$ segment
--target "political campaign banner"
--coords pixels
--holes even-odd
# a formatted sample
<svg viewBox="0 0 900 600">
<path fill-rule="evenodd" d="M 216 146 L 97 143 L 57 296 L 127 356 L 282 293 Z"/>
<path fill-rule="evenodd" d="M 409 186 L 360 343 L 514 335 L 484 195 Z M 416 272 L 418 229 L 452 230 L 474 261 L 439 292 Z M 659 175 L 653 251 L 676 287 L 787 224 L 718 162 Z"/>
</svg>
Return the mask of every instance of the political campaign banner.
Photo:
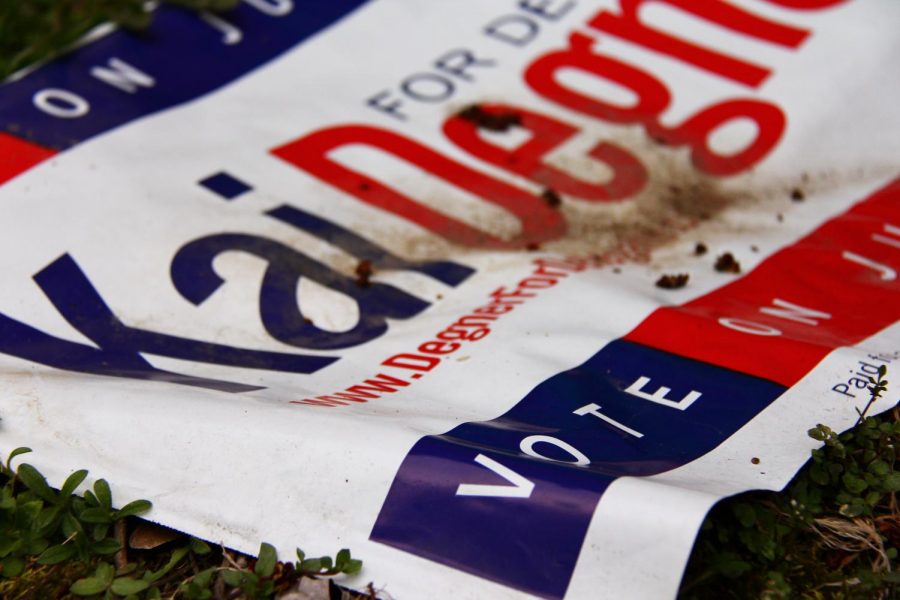
<svg viewBox="0 0 900 600">
<path fill-rule="evenodd" d="M 896 77 L 900 4 L 891 0 L 551 0 L 420 2 L 405 0 L 245 0 L 232 12 L 195 14 L 167 5 L 155 7 L 150 29 L 136 33 L 102 25 L 66 55 L 13 76 L 0 86 L 0 452 L 28 444 L 35 463 L 55 486 L 78 467 L 114 482 L 115 497 L 152 500 L 147 519 L 250 553 L 264 540 L 288 554 L 299 544 L 315 554 L 346 546 L 365 561 L 364 571 L 342 582 L 361 589 L 370 581 L 389 598 L 673 598 L 699 525 L 714 502 L 741 491 L 784 487 L 816 444 L 805 432 L 818 423 L 845 430 L 869 400 L 869 378 L 900 358 L 900 78 Z M 890 387 L 873 411 L 897 404 Z"/>
</svg>

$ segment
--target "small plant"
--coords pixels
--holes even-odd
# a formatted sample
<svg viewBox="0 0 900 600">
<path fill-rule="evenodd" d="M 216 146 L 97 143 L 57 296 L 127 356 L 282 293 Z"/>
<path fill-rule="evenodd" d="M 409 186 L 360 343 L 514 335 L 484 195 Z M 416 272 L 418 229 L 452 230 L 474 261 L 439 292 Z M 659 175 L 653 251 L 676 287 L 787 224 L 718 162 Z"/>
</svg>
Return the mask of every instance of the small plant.
<svg viewBox="0 0 900 600">
<path fill-rule="evenodd" d="M 143 0 L 25 0 L 16 2 L 0 2 L 0 80 L 18 70 L 51 57 L 68 48 L 93 27 L 104 22 L 112 22 L 128 29 L 143 29 L 151 24 L 153 13 L 146 8 L 148 4 Z M 167 3 L 198 11 L 225 11 L 235 7 L 239 0 L 163 0 Z"/>
<path fill-rule="evenodd" d="M 887 368 L 885 365 L 880 365 L 877 372 L 878 377 L 867 376 L 871 385 L 867 388 L 871 394 L 866 406 L 860 412 L 857 408 L 858 418 L 856 425 L 859 425 L 864 419 L 869 410 L 876 400 L 880 398 L 887 388 L 889 382 L 886 378 Z"/>
<path fill-rule="evenodd" d="M 51 488 L 42 474 L 34 467 L 25 462 L 13 471 L 12 460 L 18 456 L 30 452 L 30 448 L 17 448 L 11 452 L 5 464 L 0 467 L 0 474 L 7 480 L 0 493 L 0 577 L 14 577 L 21 573 L 28 558 L 33 557 L 40 565 L 53 565 L 74 558 L 85 561 L 94 556 L 107 556 L 115 553 L 122 547 L 110 534 L 111 526 L 117 520 L 150 510 L 151 504 L 145 500 L 134 501 L 117 510 L 113 508 L 110 488 L 104 479 L 94 482 L 93 491 L 86 491 L 84 497 L 73 496 L 75 490 L 84 480 L 89 472 L 82 469 L 71 474 L 58 492 Z"/>
<path fill-rule="evenodd" d="M 886 368 L 881 367 L 869 386 L 870 398 L 853 429 L 840 434 L 821 424 L 808 431 L 809 436 L 824 444 L 812 452 L 811 460 L 782 493 L 750 492 L 725 500 L 712 510 L 701 530 L 680 591 L 681 598 L 741 598 L 866 599 L 896 597 L 900 577 L 894 566 L 900 546 L 900 511 L 895 494 L 900 491 L 900 470 L 896 470 L 900 437 L 900 406 L 878 417 L 866 416 L 873 403 L 887 390 Z M 733 583 L 738 577 L 742 583 L 738 588 Z"/>
<path fill-rule="evenodd" d="M 253 599 L 268 599 L 288 590 L 304 577 L 326 577 L 357 574 L 363 563 L 352 557 L 349 550 L 343 549 L 334 557 L 309 558 L 297 548 L 297 562 L 279 562 L 274 546 L 263 542 L 256 559 L 221 549 L 214 549 L 201 540 L 184 536 L 185 543 L 170 550 L 144 555 L 131 562 L 126 561 L 126 549 L 115 537 L 117 531 L 124 532 L 125 519 L 144 513 L 152 507 L 148 500 L 135 500 L 116 510 L 108 483 L 100 478 L 81 497 L 74 493 L 87 477 L 87 470 L 76 471 L 67 478 L 60 490 L 54 490 L 36 468 L 24 463 L 13 469 L 13 459 L 32 451 L 28 448 L 16 448 L 0 466 L 0 581 L 0 597 L 7 599 L 71 596 L 89 598 L 159 599 L 165 596 L 191 600 L 204 600 L 221 597 Z"/>
</svg>

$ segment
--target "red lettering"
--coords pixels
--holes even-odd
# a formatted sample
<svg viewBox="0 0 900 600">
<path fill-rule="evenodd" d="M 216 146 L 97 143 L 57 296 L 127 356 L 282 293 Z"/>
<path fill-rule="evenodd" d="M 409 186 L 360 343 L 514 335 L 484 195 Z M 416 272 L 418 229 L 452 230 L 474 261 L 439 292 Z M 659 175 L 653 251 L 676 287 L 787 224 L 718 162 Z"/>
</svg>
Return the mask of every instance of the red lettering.
<svg viewBox="0 0 900 600">
<path fill-rule="evenodd" d="M 461 345 L 457 343 L 430 341 L 422 344 L 418 347 L 418 351 L 427 354 L 448 354 L 454 352 L 459 349 Z"/>
<path fill-rule="evenodd" d="M 840 4 L 847 2 L 847 0 L 764 0 L 770 3 L 787 8 L 797 9 L 798 10 L 816 10 L 833 7 Z"/>
<path fill-rule="evenodd" d="M 409 382 L 379 372 L 373 379 L 367 379 L 361 384 L 348 387 L 345 391 L 306 399 L 299 401 L 291 401 L 291 403 L 296 404 L 331 407 L 347 405 L 348 402 L 365 403 L 369 400 L 379 398 L 381 393 L 395 393 L 397 388 L 409 386 Z"/>
<path fill-rule="evenodd" d="M 386 366 L 409 369 L 419 371 L 429 371 L 435 367 L 440 363 L 440 359 L 432 357 L 407 353 L 401 353 L 388 358 L 381 363 Z"/>
<path fill-rule="evenodd" d="M 786 116 L 776 105 L 760 100 L 739 99 L 721 102 L 702 110 L 675 129 L 667 129 L 661 126 L 648 127 L 648 131 L 655 137 L 675 145 L 688 144 L 691 148 L 691 158 L 694 165 L 700 170 L 712 175 L 721 176 L 733 175 L 749 168 L 755 164 L 771 151 L 780 139 L 786 126 Z M 731 155 L 722 155 L 710 149 L 708 141 L 711 134 L 720 126 L 733 120 L 742 118 L 751 120 L 758 126 L 754 140 L 743 149 Z"/>
<path fill-rule="evenodd" d="M 593 53 L 591 47 L 595 40 L 583 34 L 575 33 L 570 38 L 570 48 L 542 56 L 526 70 L 526 80 L 537 93 L 572 109 L 613 123 L 642 123 L 650 135 L 672 145 L 687 145 L 691 147 L 693 164 L 700 170 L 716 176 L 732 175 L 750 168 L 768 154 L 781 137 L 785 127 L 786 118 L 777 106 L 761 100 L 737 99 L 722 102 L 702 110 L 677 127 L 667 128 L 659 124 L 658 117 L 668 107 L 670 96 L 666 86 L 648 73 L 614 59 Z M 556 76 L 562 68 L 576 68 L 609 79 L 630 89 L 637 95 L 638 101 L 633 107 L 623 108 L 589 97 L 565 87 L 557 81 Z M 757 126 L 756 137 L 746 148 L 732 155 L 721 155 L 709 148 L 708 137 L 721 125 L 739 118 L 751 119 Z"/>
<path fill-rule="evenodd" d="M 590 201 L 611 201 L 624 199 L 638 193 L 646 183 L 647 173 L 640 161 L 625 150 L 613 144 L 605 142 L 598 143 L 588 153 L 590 157 L 607 164 L 613 173 L 612 178 L 603 183 L 592 183 L 573 176 L 545 162 L 544 157 L 579 132 L 577 128 L 548 116 L 516 107 L 496 104 L 484 104 L 479 107 L 485 112 L 503 114 L 514 113 L 521 118 L 520 126 L 528 130 L 531 135 L 529 139 L 514 149 L 508 149 L 492 143 L 479 135 L 477 125 L 456 115 L 446 121 L 443 129 L 448 138 L 474 156 L 561 193 Z"/>
<path fill-rule="evenodd" d="M 445 157 L 423 145 L 390 131 L 363 125 L 347 125 L 320 130 L 272 150 L 273 154 L 367 203 L 405 218 L 457 244 L 487 248 L 518 248 L 559 238 L 565 231 L 565 223 L 561 214 L 538 197 Z M 501 207 L 517 217 L 521 224 L 521 232 L 511 240 L 504 240 L 426 206 L 390 187 L 343 166 L 328 156 L 333 149 L 349 145 L 364 145 L 376 148 L 402 159 L 447 182 Z"/>
<path fill-rule="evenodd" d="M 772 72 L 768 69 L 701 46 L 642 24 L 637 11 L 647 0 L 620 0 L 621 15 L 604 10 L 587 23 L 592 27 L 672 57 L 723 77 L 757 88 Z M 792 48 L 798 47 L 808 35 L 810 31 L 778 23 L 758 16 L 721 0 L 650 0 L 664 3 L 731 30 L 772 43 Z"/>
<path fill-rule="evenodd" d="M 528 67 L 525 73 L 525 80 L 530 87 L 545 98 L 577 111 L 609 122 L 626 124 L 652 122 L 668 107 L 671 96 L 665 85 L 647 72 L 613 58 L 600 55 L 592 52 L 592 46 L 596 40 L 581 33 L 572 33 L 569 39 L 570 48 L 549 53 L 539 58 Z M 637 102 L 632 107 L 624 107 L 582 94 L 562 85 L 557 79 L 557 73 L 566 68 L 578 70 L 610 80 L 632 91 L 637 97 Z"/>
</svg>

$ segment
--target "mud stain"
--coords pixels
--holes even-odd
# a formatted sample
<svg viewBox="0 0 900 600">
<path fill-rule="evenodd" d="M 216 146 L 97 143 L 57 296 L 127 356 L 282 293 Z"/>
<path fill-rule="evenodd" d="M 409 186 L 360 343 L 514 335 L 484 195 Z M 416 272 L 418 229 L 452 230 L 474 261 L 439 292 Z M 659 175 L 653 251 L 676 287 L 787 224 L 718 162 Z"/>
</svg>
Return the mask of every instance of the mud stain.
<svg viewBox="0 0 900 600">
<path fill-rule="evenodd" d="M 713 219 L 732 206 L 754 202 L 755 195 L 742 189 L 727 188 L 717 179 L 700 174 L 690 162 L 686 151 L 658 145 L 638 132 L 628 132 L 608 140 L 636 155 L 647 170 L 648 178 L 642 190 L 633 197 L 607 202 L 592 202 L 570 195 L 566 195 L 546 186 L 535 185 L 534 193 L 548 205 L 564 214 L 567 225 L 565 234 L 557 239 L 540 242 L 539 250 L 574 256 L 590 256 L 602 263 L 647 262 L 654 249 L 672 242 L 701 223 Z M 378 231 L 375 238 L 384 241 L 391 250 L 404 258 L 416 260 L 433 260 L 470 254 L 479 250 L 453 245 L 431 234 L 418 235 L 392 228 L 387 231 Z M 554 159 L 554 166 L 592 183 L 597 183 L 599 169 L 592 165 L 586 170 L 584 157 L 573 157 L 569 160 L 563 155 Z M 477 227 L 490 234 L 498 230 L 498 224 L 482 213 Z M 518 251 L 534 250 L 538 247 L 533 240 L 524 240 Z M 448 215 L 453 207 L 448 200 Z"/>
<path fill-rule="evenodd" d="M 817 194 L 878 176 L 886 169 L 873 166 L 816 172 L 799 170 L 796 174 L 778 179 L 773 176 L 761 177 L 751 171 L 734 177 L 718 178 L 703 174 L 691 163 L 688 150 L 657 143 L 637 128 L 598 128 L 582 133 L 594 141 L 612 143 L 636 157 L 646 169 L 647 179 L 642 189 L 632 197 L 606 202 L 590 201 L 560 192 L 550 186 L 516 177 L 516 186 L 529 189 L 544 207 L 563 214 L 566 222 L 566 232 L 556 239 L 540 241 L 525 238 L 511 252 L 541 251 L 592 258 L 596 264 L 649 263 L 655 250 L 679 241 L 700 225 L 710 224 L 717 233 L 741 237 L 752 243 L 753 235 L 780 225 L 784 215 L 800 204 L 814 201 Z M 420 261 L 467 257 L 487 249 L 453 244 L 430 232 L 412 226 L 368 220 L 357 224 L 356 230 L 400 257 Z M 443 192 L 428 196 L 427 204 L 438 211 L 475 227 L 489 235 L 511 240 L 516 234 L 516 220 L 485 200 L 483 206 L 471 206 Z M 571 156 L 558 152 L 553 154 L 552 165 L 588 183 L 602 183 L 611 176 L 606 166 L 579 153 Z M 768 221 L 723 218 L 723 213 L 733 208 L 752 209 L 755 213 L 772 215 Z M 707 250 L 700 238 L 690 240 L 698 257 Z M 340 265 L 349 277 L 356 277 L 355 264 Z M 496 129 L 515 128 L 515 123 L 503 122 Z M 472 117 L 484 120 L 480 113 Z"/>
</svg>

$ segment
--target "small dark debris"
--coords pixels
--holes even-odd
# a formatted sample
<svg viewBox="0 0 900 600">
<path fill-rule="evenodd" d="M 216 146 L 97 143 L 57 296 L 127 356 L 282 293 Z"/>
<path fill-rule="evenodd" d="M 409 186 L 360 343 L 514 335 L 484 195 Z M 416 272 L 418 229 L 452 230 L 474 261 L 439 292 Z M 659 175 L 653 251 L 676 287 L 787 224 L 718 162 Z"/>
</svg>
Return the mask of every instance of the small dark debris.
<svg viewBox="0 0 900 600">
<path fill-rule="evenodd" d="M 751 463 L 755 465 L 760 464 L 761 460 L 757 457 L 753 457 L 752 459 L 751 457 Z"/>
<path fill-rule="evenodd" d="M 716 271 L 726 273 L 741 273 L 741 268 L 740 264 L 729 251 L 717 258 L 714 267 Z"/>
<path fill-rule="evenodd" d="M 356 278 L 356 284 L 360 287 L 369 287 L 371 284 L 371 277 L 374 271 L 370 260 L 361 260 L 357 265 L 355 270 Z"/>
<path fill-rule="evenodd" d="M 617 267 L 613 267 L 612 272 L 615 274 L 619 274 L 622 272 L 621 268 Z"/>
<path fill-rule="evenodd" d="M 309 317 L 304 317 L 303 320 L 304 324 L 307 325 L 312 325 L 314 324 L 312 320 L 313 319 L 307 318 Z"/>
<path fill-rule="evenodd" d="M 755 245 L 751 245 L 750 248 L 751 251 L 755 253 L 759 251 L 759 248 Z"/>
<path fill-rule="evenodd" d="M 362 191 L 367 191 L 371 189 L 371 185 L 367 182 L 365 181 L 361 181 L 358 187 Z"/>
<path fill-rule="evenodd" d="M 533 242 L 531 242 L 526 245 L 526 250 L 529 251 L 537 251 L 541 249 L 541 247 L 539 243 Z"/>
<path fill-rule="evenodd" d="M 513 127 L 521 124 L 521 117 L 518 113 L 510 112 L 494 113 L 485 111 L 481 106 L 474 104 L 467 107 L 458 113 L 459 117 L 474 124 L 477 127 L 496 132 L 503 132 Z"/>
<path fill-rule="evenodd" d="M 706 245 L 702 242 L 698 242 L 695 246 L 694 251 L 694 256 L 701 256 L 707 253 L 708 249 Z"/>
<path fill-rule="evenodd" d="M 443 295 L 441 294 L 437 294 L 436 297 L 437 300 L 441 300 L 443 299 Z"/>
<path fill-rule="evenodd" d="M 562 203 L 562 198 L 556 191 L 551 188 L 547 188 L 542 192 L 541 196 L 549 207 L 558 208 Z"/>
<path fill-rule="evenodd" d="M 679 274 L 664 274 L 657 280 L 655 285 L 660 288 L 667 289 L 678 289 L 684 287 L 687 283 L 689 279 L 689 275 L 685 273 Z"/>
<path fill-rule="evenodd" d="M 776 216 L 776 218 L 779 223 L 783 222 L 784 218 L 782 213 L 778 213 Z"/>
<path fill-rule="evenodd" d="M 796 188 L 792 190 L 790 195 L 791 199 L 796 202 L 802 202 L 805 198 L 805 194 L 802 189 Z"/>
</svg>

